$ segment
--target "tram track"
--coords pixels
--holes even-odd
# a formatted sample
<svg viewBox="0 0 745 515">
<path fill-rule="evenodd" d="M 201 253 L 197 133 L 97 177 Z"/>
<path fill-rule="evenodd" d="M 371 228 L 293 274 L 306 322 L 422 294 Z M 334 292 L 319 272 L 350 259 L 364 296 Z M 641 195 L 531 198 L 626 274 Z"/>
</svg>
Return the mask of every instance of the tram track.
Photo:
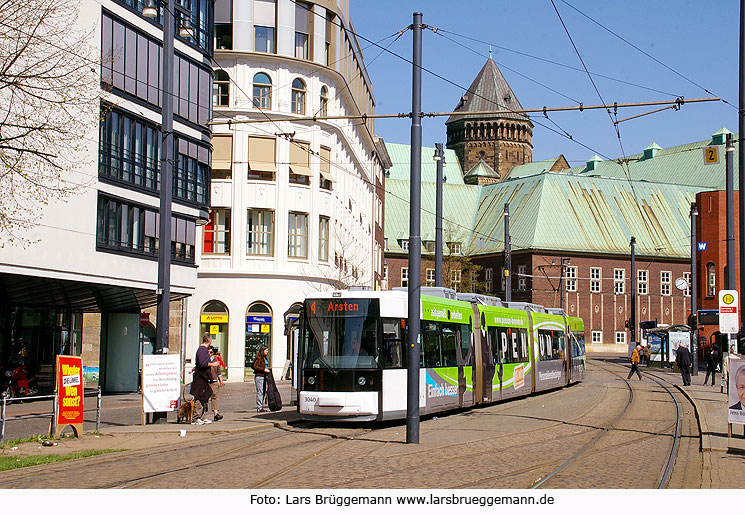
<svg viewBox="0 0 745 515">
<path fill-rule="evenodd" d="M 678 398 L 660 378 L 651 374 L 647 374 L 657 385 L 664 389 L 673 401 L 675 408 L 675 422 L 658 430 L 656 434 L 650 434 L 638 439 L 633 443 L 638 443 L 640 440 L 654 438 L 658 436 L 671 436 L 672 440 L 655 488 L 664 489 L 668 484 L 671 476 L 680 442 L 680 433 L 682 421 L 682 410 Z M 628 380 L 617 372 L 606 367 L 600 366 L 598 367 L 622 379 L 629 389 L 629 399 L 623 408 L 605 428 L 589 442 L 565 460 L 548 475 L 529 487 L 533 490 L 544 486 L 572 464 L 576 464 L 586 452 L 596 447 L 599 440 L 608 434 L 623 417 L 627 415 L 634 399 L 633 390 Z M 595 360 L 596 362 L 609 363 L 618 367 L 623 366 L 616 363 L 603 360 Z M 665 434 L 674 427 L 672 435 Z M 608 446 L 602 450 L 607 453 Z M 623 446 L 630 445 L 626 441 Z"/>
<path fill-rule="evenodd" d="M 237 440 L 236 435 L 216 435 L 209 439 L 202 439 L 190 444 L 169 445 L 135 451 L 129 451 L 124 455 L 116 453 L 60 464 L 45 465 L 45 473 L 58 473 L 65 476 L 90 475 L 92 471 L 99 467 L 105 470 L 113 464 L 118 468 L 125 470 L 136 470 L 143 459 L 158 455 L 160 462 L 178 461 L 179 456 L 183 462 L 183 453 L 191 451 L 196 455 L 194 460 L 181 465 L 125 479 L 119 479 L 102 484 L 97 484 L 95 488 L 114 489 L 137 488 L 150 481 L 193 470 L 197 470 L 244 459 L 255 455 L 257 448 L 261 448 L 261 452 L 270 454 L 282 450 L 293 449 L 316 444 L 323 440 L 296 442 L 286 442 L 288 433 L 301 433 L 331 440 L 331 445 L 314 449 L 308 454 L 320 454 L 341 442 L 369 432 L 370 428 L 361 429 L 349 435 L 333 435 L 299 430 L 285 428 L 283 434 L 263 435 L 254 433 L 248 443 L 236 447 L 229 445 Z M 39 471 L 32 468 L 15 470 L 13 478 L 3 477 L 3 487 L 7 488 L 33 479 Z M 210 449 L 215 449 L 221 446 L 228 446 L 225 450 L 210 454 Z"/>
</svg>

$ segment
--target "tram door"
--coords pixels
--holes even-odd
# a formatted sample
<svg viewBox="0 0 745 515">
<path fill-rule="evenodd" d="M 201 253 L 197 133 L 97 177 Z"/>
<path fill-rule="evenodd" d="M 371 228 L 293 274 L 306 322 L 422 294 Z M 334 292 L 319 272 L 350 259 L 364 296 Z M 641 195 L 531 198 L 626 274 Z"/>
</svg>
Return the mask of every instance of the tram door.
<svg viewBox="0 0 745 515">
<path fill-rule="evenodd" d="M 500 352 L 500 341 L 499 334 L 496 327 L 489 327 L 487 330 L 487 348 L 491 365 L 490 369 L 491 401 L 500 401 L 503 399 L 504 365 L 503 352 Z"/>
</svg>

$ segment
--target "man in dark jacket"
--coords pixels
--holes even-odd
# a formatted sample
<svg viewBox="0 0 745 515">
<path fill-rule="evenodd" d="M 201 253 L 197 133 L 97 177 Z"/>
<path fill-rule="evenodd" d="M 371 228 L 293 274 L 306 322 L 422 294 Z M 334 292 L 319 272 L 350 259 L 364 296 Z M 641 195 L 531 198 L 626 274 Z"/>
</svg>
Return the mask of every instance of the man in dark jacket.
<svg viewBox="0 0 745 515">
<path fill-rule="evenodd" d="M 212 365 L 208 348 L 212 344 L 212 339 L 210 333 L 205 333 L 200 346 L 197 350 L 195 360 L 195 365 L 190 393 L 194 396 L 195 403 L 192 418 L 192 424 L 199 424 L 210 423 L 212 422 L 204 417 L 210 399 L 212 395 L 212 389 L 210 384 L 211 376 L 210 368 Z"/>
<path fill-rule="evenodd" d="M 688 348 L 681 344 L 676 351 L 676 363 L 680 370 L 684 386 L 690 386 L 691 382 L 690 376 L 691 356 Z"/>
</svg>

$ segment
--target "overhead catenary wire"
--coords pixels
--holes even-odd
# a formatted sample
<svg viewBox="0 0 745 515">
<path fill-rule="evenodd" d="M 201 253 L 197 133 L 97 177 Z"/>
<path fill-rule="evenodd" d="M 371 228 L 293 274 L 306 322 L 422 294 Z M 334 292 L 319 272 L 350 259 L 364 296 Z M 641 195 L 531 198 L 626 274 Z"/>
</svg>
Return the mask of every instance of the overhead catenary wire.
<svg viewBox="0 0 745 515">
<path fill-rule="evenodd" d="M 701 85 L 677 71 L 631 42 L 591 17 L 565 0 L 559 0 L 563 3 L 584 17 L 635 49 L 678 76 L 711 95 L 717 96 L 707 88 Z M 737 107 L 725 99 L 719 98 L 722 102 L 736 109 Z"/>
<path fill-rule="evenodd" d="M 510 114 L 545 113 L 550 112 L 577 111 L 618 108 L 627 108 L 664 105 L 668 108 L 679 107 L 688 103 L 694 103 L 718 101 L 722 99 L 717 97 L 707 98 L 686 99 L 679 97 L 674 100 L 652 101 L 589 105 L 532 108 L 526 109 L 505 109 L 462 112 L 464 111 L 426 112 L 419 113 L 423 117 L 439 117 L 468 114 L 469 115 L 494 116 Z M 346 119 L 359 119 L 411 118 L 411 113 L 390 113 L 385 114 L 336 115 L 328 116 L 275 116 L 268 119 L 217 121 L 209 122 L 208 125 L 226 125 L 249 124 L 287 121 L 316 121 Z"/>
</svg>

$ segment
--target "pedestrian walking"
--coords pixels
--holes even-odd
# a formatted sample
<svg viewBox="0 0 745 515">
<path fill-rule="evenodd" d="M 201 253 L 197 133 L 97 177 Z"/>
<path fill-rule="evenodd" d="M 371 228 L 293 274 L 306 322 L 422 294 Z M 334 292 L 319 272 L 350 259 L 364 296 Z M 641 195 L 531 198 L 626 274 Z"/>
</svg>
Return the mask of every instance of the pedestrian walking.
<svg viewBox="0 0 745 515">
<path fill-rule="evenodd" d="M 705 380 L 703 385 L 707 385 L 710 375 L 712 379 L 711 384 L 713 387 L 715 384 L 715 378 L 717 369 L 718 361 L 718 354 L 716 351 L 716 347 L 712 347 L 709 351 L 706 352 L 706 358 L 707 368 Z"/>
<path fill-rule="evenodd" d="M 224 366 L 221 357 L 219 357 L 219 350 L 213 346 L 209 346 L 210 358 L 210 373 L 211 379 L 210 384 L 212 392 L 211 399 L 210 398 L 213 414 L 213 421 L 217 422 L 224 417 L 219 412 L 219 391 L 223 384 L 221 372 L 221 365 Z"/>
<path fill-rule="evenodd" d="M 266 394 L 266 376 L 271 373 L 271 372 L 267 365 L 269 350 L 267 346 L 262 346 L 259 350 L 252 365 L 256 389 L 256 400 L 257 412 L 263 412 L 267 411 L 264 407 L 264 401 Z"/>
<path fill-rule="evenodd" d="M 210 365 L 210 356 L 208 348 L 212 341 L 210 333 L 204 333 L 201 344 L 197 350 L 195 358 L 195 366 L 193 370 L 193 377 L 190 392 L 194 397 L 194 408 L 191 423 L 199 425 L 212 422 L 210 420 L 203 418 L 208 408 L 210 399 L 212 395 Z"/>
<path fill-rule="evenodd" d="M 677 348 L 676 354 L 676 363 L 680 370 L 684 386 L 690 386 L 691 382 L 690 374 L 691 358 L 690 352 L 686 346 L 682 345 Z"/>
<path fill-rule="evenodd" d="M 627 378 L 627 380 L 630 380 L 635 371 L 638 376 L 640 380 L 644 380 L 640 372 L 639 367 L 640 360 L 641 346 L 637 344 L 631 355 L 631 368 Z"/>
</svg>

